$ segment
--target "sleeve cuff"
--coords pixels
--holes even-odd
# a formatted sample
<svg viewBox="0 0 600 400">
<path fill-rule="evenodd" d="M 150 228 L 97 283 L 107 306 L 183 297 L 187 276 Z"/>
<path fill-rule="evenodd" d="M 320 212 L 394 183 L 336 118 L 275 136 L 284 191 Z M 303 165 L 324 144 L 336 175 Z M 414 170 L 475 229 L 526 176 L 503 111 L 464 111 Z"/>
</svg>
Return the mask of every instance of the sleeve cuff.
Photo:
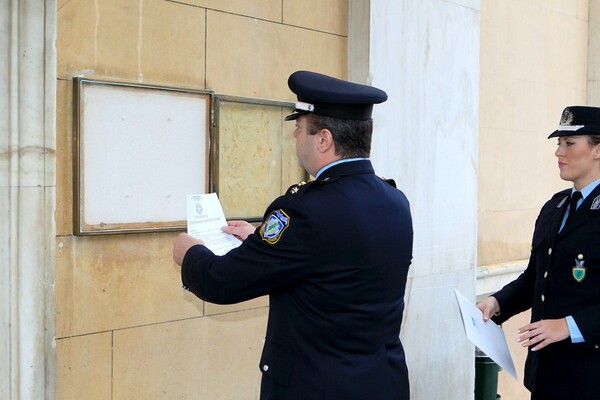
<svg viewBox="0 0 600 400">
<path fill-rule="evenodd" d="M 568 327 L 571 340 L 572 343 L 581 343 L 585 342 L 585 340 L 573 317 L 572 316 L 568 316 L 567 315 L 566 320 Z"/>
</svg>

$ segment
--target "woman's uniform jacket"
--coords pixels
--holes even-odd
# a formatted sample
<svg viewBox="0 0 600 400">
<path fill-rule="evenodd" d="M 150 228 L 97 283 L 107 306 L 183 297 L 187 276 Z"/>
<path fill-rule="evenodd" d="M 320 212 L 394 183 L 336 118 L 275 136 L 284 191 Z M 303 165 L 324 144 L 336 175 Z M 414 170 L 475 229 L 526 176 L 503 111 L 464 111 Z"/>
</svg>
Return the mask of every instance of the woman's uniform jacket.
<svg viewBox="0 0 600 400">
<path fill-rule="evenodd" d="M 270 298 L 269 318 L 265 342 L 259 366 L 262 373 L 261 400 L 409 400 L 408 374 L 403 347 L 399 339 L 407 274 L 412 257 L 413 231 L 408 201 L 402 192 L 374 174 L 370 161 L 362 160 L 335 165 L 323 172 L 316 181 L 295 185 L 271 204 L 265 212 L 263 224 L 238 247 L 220 258 L 201 244 L 190 248 L 185 256 L 182 268 L 183 285 L 205 301 L 217 303 L 235 303 L 268 294 Z"/>
<path fill-rule="evenodd" d="M 559 233 L 559 228 L 568 205 L 571 189 L 562 191 L 554 195 L 543 207 L 536 222 L 529 265 L 521 276 L 493 295 L 499 302 L 500 314 L 493 319 L 499 324 L 514 315 L 530 308 L 532 312 L 531 322 L 545 319 L 558 319 L 572 315 L 586 342 L 573 344 L 570 338 L 547 346 L 539 351 L 528 351 L 525 369 L 525 386 L 538 397 L 555 396 L 550 398 L 587 400 L 600 398 L 600 186 L 597 186 L 583 202 Z"/>
</svg>

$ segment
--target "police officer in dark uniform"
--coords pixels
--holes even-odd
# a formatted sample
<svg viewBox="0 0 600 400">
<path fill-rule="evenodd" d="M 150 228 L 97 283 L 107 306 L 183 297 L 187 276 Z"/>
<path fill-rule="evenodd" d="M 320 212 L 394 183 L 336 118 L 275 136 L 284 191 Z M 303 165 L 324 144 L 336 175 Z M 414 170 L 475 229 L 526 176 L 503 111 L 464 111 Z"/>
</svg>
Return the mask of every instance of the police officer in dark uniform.
<svg viewBox="0 0 600 400">
<path fill-rule="evenodd" d="M 262 225 L 255 229 L 244 221 L 232 221 L 224 230 L 243 239 L 242 245 L 223 256 L 216 256 L 199 241 L 185 234 L 178 236 L 173 249 L 174 260 L 181 266 L 183 286 L 205 301 L 222 304 L 235 303 L 269 294 L 270 298 L 269 317 L 265 342 L 259 367 L 262 372 L 261 400 L 409 400 L 409 382 L 403 347 L 399 339 L 408 269 L 412 258 L 413 233 L 409 204 L 405 196 L 394 184 L 375 175 L 369 157 L 372 130 L 371 107 L 388 99 L 385 92 L 370 86 L 356 84 L 312 72 L 298 71 L 289 76 L 288 86 L 298 97 L 295 111 L 285 119 L 295 121 L 296 151 L 301 164 L 316 180 L 294 185 L 267 208 Z"/>
<path fill-rule="evenodd" d="M 543 207 L 536 221 L 529 264 L 522 275 L 478 305 L 485 319 L 491 318 L 500 324 L 516 314 L 531 308 L 531 323 L 518 330 L 518 340 L 528 351 L 525 369 L 525 385 L 532 393 L 532 400 L 600 400 L 600 107 L 571 106 L 563 111 L 558 129 L 548 137 L 558 139 L 556 154 L 561 179 L 573 182 L 573 187 L 555 194 Z"/>
</svg>

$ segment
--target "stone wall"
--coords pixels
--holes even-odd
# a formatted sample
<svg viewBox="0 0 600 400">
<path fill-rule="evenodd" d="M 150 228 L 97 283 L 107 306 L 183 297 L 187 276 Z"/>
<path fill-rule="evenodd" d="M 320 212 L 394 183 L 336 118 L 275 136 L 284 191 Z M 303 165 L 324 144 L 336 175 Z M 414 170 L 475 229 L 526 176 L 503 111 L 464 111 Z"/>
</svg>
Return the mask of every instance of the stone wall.
<svg viewBox="0 0 600 400">
<path fill-rule="evenodd" d="M 67 0 L 58 2 L 57 159 L 56 311 L 57 399 L 256 399 L 259 391 L 260 375 L 258 368 L 268 310 L 268 298 L 262 298 L 231 306 L 220 306 L 203 302 L 181 289 L 179 273 L 171 258 L 172 244 L 177 233 L 147 233 L 99 236 L 74 236 L 72 224 L 72 150 L 73 76 L 82 76 L 98 79 L 194 88 L 231 96 L 285 100 L 295 100 L 287 85 L 287 78 L 294 70 L 309 69 L 345 78 L 347 67 L 347 7 L 345 1 L 322 1 L 256 0 L 247 1 L 187 0 L 180 1 L 106 0 L 99 2 Z M 248 143 L 263 141 L 263 128 L 258 122 L 246 127 Z M 244 160 L 255 163 L 259 171 L 264 159 L 244 156 Z M 286 127 L 291 138 L 293 123 Z"/>
</svg>

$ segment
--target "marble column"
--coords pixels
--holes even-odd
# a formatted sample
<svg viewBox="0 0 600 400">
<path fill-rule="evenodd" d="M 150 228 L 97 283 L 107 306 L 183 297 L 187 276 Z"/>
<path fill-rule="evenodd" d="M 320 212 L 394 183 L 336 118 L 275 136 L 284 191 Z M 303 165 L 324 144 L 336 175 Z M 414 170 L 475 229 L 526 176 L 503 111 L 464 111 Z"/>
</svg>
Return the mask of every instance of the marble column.
<svg viewBox="0 0 600 400">
<path fill-rule="evenodd" d="M 403 324 L 402 339 L 406 349 L 413 400 L 444 399 L 472 399 L 474 395 L 474 348 L 465 337 L 455 299 L 454 287 L 475 302 L 475 278 L 477 242 L 477 186 L 479 81 L 480 0 L 349 0 L 349 77 L 353 80 L 374 85 L 387 91 L 390 100 L 374 109 L 375 128 L 371 158 L 378 174 L 395 180 L 411 201 L 415 233 L 414 256 L 407 289 L 407 306 Z"/>
<path fill-rule="evenodd" d="M 587 82 L 588 86 L 587 95 L 587 104 L 593 106 L 600 106 L 600 32 L 600 0 L 591 0 L 589 1 L 588 38 L 588 65 Z"/>
<path fill-rule="evenodd" d="M 0 126 L 0 398 L 10 400 L 50 399 L 54 398 L 54 262 L 55 231 L 54 222 L 55 196 L 55 166 L 56 4 L 55 0 L 7 0 L 0 2 Z"/>
</svg>

